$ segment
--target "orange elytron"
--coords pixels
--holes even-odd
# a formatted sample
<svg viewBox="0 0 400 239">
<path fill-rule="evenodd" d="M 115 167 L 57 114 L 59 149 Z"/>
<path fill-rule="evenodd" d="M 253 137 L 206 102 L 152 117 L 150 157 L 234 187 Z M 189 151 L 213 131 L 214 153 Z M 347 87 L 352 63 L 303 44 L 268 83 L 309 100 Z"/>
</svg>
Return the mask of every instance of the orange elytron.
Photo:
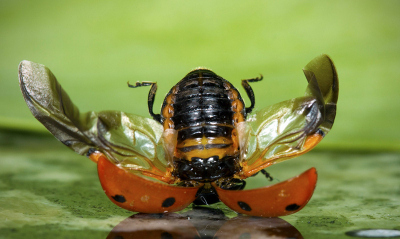
<svg viewBox="0 0 400 239">
<path fill-rule="evenodd" d="M 237 89 L 229 82 L 208 69 L 200 68 L 191 71 L 169 91 L 163 103 L 159 114 L 153 113 L 153 105 L 157 87 L 155 82 L 138 82 L 130 87 L 151 86 L 148 101 L 149 112 L 153 119 L 117 111 L 109 111 L 80 113 L 48 68 L 42 65 L 27 61 L 22 61 L 19 67 L 20 87 L 26 102 L 33 115 L 60 141 L 73 150 L 97 163 L 100 182 L 109 199 L 117 205 L 131 211 L 147 213 L 161 213 L 182 210 L 193 202 L 197 204 L 210 204 L 220 200 L 235 211 L 253 216 L 272 217 L 287 215 L 298 211 L 304 207 L 312 196 L 317 180 L 316 170 L 313 168 L 296 177 L 272 186 L 250 190 L 244 190 L 246 178 L 261 172 L 268 175 L 264 168 L 274 164 L 306 153 L 319 143 L 332 127 L 335 118 L 338 95 L 338 77 L 333 63 L 327 55 L 321 55 L 310 62 L 304 69 L 308 84 L 305 95 L 264 108 L 254 114 L 255 97 L 250 83 L 261 81 L 263 77 L 243 80 L 242 84 L 252 104 L 247 108 Z"/>
</svg>

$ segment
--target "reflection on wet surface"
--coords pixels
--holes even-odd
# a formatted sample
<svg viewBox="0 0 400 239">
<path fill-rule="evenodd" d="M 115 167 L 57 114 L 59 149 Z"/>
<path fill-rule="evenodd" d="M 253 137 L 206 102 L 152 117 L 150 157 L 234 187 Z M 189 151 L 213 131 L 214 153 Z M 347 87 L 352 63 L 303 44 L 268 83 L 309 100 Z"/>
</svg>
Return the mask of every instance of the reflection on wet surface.
<svg viewBox="0 0 400 239">
<path fill-rule="evenodd" d="M 114 227 L 107 237 L 107 239 L 155 238 L 169 239 L 176 238 L 236 238 L 240 239 L 259 238 L 303 238 L 300 232 L 293 226 L 284 220 L 279 218 L 265 218 L 245 216 L 239 216 L 229 219 L 221 210 L 202 207 L 196 207 L 189 211 L 183 213 L 159 214 L 136 214 L 124 220 Z"/>
</svg>

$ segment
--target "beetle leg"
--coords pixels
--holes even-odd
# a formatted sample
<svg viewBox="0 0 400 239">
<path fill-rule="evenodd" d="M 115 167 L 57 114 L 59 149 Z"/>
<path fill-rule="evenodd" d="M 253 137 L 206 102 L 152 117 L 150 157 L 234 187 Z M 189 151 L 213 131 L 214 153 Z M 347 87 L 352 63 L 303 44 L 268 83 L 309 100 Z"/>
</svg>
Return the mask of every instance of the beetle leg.
<svg viewBox="0 0 400 239">
<path fill-rule="evenodd" d="M 217 182 L 217 185 L 223 189 L 230 190 L 242 190 L 244 189 L 246 185 L 246 181 L 241 179 L 235 178 L 228 178 L 230 179 L 222 180 L 219 182 Z"/>
<path fill-rule="evenodd" d="M 153 109 L 154 102 L 155 96 L 157 89 L 157 83 L 155 82 L 136 82 L 135 85 L 131 85 L 128 81 L 128 87 L 132 88 L 136 88 L 142 86 L 151 86 L 151 88 L 148 95 L 148 106 L 149 112 L 153 119 L 161 123 L 161 118 L 160 114 L 154 114 Z"/>
<path fill-rule="evenodd" d="M 242 85 L 245 90 L 247 94 L 250 99 L 251 104 L 250 107 L 246 107 L 246 114 L 250 114 L 252 111 L 255 105 L 255 98 L 254 93 L 249 83 L 250 82 L 257 82 L 262 80 L 263 78 L 263 76 L 261 74 L 260 77 L 249 79 L 242 80 Z"/>
<path fill-rule="evenodd" d="M 128 80 L 128 87 L 133 88 L 135 88 L 143 86 L 150 86 L 154 84 L 156 84 L 156 82 L 149 82 L 145 81 L 141 82 L 138 81 L 134 84 L 136 85 L 131 85 Z"/>
<path fill-rule="evenodd" d="M 264 169 L 262 169 L 261 172 L 264 176 L 265 174 L 265 176 L 269 181 L 273 181 L 273 177 Z"/>
</svg>

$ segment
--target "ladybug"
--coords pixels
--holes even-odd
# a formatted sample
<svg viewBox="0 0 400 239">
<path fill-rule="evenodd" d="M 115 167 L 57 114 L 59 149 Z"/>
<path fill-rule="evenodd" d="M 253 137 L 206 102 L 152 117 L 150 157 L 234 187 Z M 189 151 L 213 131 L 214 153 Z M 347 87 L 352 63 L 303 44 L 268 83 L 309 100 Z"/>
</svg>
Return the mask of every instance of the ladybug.
<svg viewBox="0 0 400 239">
<path fill-rule="evenodd" d="M 298 176 L 271 186 L 244 191 L 245 179 L 260 172 L 268 175 L 264 168 L 310 151 L 331 129 L 335 118 L 338 95 L 338 79 L 335 67 L 331 59 L 326 55 L 320 55 L 306 65 L 303 70 L 308 82 L 305 95 L 264 108 L 254 114 L 255 97 L 250 83 L 261 81 L 263 77 L 242 80 L 242 84 L 251 102 L 250 106 L 246 107 L 241 95 L 232 84 L 209 69 L 198 68 L 190 72 L 169 91 L 164 100 L 159 114 L 153 113 L 153 105 L 157 87 L 156 82 L 138 82 L 130 87 L 150 86 L 148 97 L 148 108 L 152 119 L 117 111 L 109 111 L 80 113 L 67 94 L 62 88 L 50 70 L 43 65 L 28 61 L 22 61 L 19 66 L 19 80 L 22 93 L 27 104 L 33 115 L 61 142 L 79 154 L 85 155 L 97 164 L 99 179 L 106 194 L 111 201 L 122 208 L 136 212 L 149 213 L 162 213 L 178 211 L 183 209 L 193 202 L 200 204 L 209 204 L 220 201 L 236 212 L 255 216 L 270 217 L 289 215 L 302 209 L 310 199 L 316 186 L 317 176 L 315 168 L 310 169 Z"/>
</svg>

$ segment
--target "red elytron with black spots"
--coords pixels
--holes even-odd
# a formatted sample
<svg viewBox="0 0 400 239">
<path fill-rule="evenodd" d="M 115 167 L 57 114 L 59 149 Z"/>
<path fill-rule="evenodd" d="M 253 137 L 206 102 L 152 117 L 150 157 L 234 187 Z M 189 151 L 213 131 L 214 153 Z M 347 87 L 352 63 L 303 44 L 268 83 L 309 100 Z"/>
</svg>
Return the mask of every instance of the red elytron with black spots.
<svg viewBox="0 0 400 239">
<path fill-rule="evenodd" d="M 312 196 L 317 180 L 316 170 L 312 168 L 300 175 L 272 186 L 250 190 L 243 190 L 245 183 L 244 179 L 261 171 L 269 177 L 264 168 L 276 163 L 302 154 L 312 149 L 330 130 L 334 121 L 338 96 L 338 78 L 334 65 L 328 56 L 321 55 L 309 63 L 304 70 L 308 83 L 305 96 L 278 103 L 251 114 L 255 103 L 255 96 L 249 83 L 261 81 L 262 77 L 242 81 L 242 85 L 250 99 L 251 105 L 246 107 L 237 89 L 229 82 L 208 69 L 199 68 L 190 72 L 169 91 L 163 103 L 160 114 L 153 113 L 153 105 L 157 86 L 156 82 L 144 82 L 129 86 L 134 88 L 140 86 L 151 86 L 148 98 L 148 107 L 152 119 L 117 111 L 109 111 L 80 113 L 47 67 L 28 61 L 21 62 L 19 69 L 20 86 L 25 100 L 34 116 L 60 141 L 81 155 L 85 155 L 98 164 L 98 173 L 103 188 L 110 200 L 120 207 L 136 212 L 151 213 L 171 212 L 181 210 L 193 202 L 197 204 L 209 204 L 220 200 L 235 211 L 253 216 L 273 217 L 291 214 L 303 208 Z"/>
</svg>

